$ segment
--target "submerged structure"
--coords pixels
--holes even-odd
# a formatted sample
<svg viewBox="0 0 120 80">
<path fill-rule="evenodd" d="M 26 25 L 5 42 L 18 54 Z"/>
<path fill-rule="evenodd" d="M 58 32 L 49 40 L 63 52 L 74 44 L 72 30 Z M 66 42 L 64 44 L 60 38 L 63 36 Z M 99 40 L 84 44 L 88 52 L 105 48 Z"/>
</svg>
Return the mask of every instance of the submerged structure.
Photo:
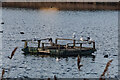
<svg viewBox="0 0 120 80">
<path fill-rule="evenodd" d="M 23 40 L 21 41 L 25 42 L 24 47 L 22 50 L 24 53 L 25 54 L 32 54 L 43 55 L 58 56 L 66 57 L 70 56 L 85 55 L 90 55 L 95 51 L 96 51 L 95 47 L 95 43 L 94 41 L 84 40 L 67 39 L 59 38 L 55 39 L 55 42 L 53 42 L 52 38 L 47 38 L 45 39 L 41 39 L 37 40 L 39 39 L 29 40 Z M 30 42 L 35 43 L 35 42 L 37 43 L 37 47 L 32 47 L 28 46 L 29 41 Z M 60 40 L 64 41 L 68 41 L 64 44 L 61 44 L 57 41 L 62 41 Z M 92 43 L 92 47 L 84 46 L 88 44 L 91 45 Z"/>
</svg>

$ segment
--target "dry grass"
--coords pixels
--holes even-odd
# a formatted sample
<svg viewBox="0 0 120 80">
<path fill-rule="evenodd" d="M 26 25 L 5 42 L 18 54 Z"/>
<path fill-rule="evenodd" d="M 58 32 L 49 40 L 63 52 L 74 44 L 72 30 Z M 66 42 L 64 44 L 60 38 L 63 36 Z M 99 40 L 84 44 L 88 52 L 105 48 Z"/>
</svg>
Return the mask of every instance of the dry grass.
<svg viewBox="0 0 120 80">
<path fill-rule="evenodd" d="M 108 61 L 105 68 L 103 73 L 101 75 L 99 80 L 106 80 L 101 77 L 105 76 L 105 74 L 108 70 L 108 67 L 112 64 L 110 64 L 113 60 L 113 59 L 109 61 Z"/>
<path fill-rule="evenodd" d="M 80 69 L 83 65 L 80 65 L 81 60 L 81 56 L 78 55 L 77 60 L 77 64 L 79 71 Z"/>
<path fill-rule="evenodd" d="M 2 71 L 1 80 L 3 80 L 3 75 L 4 77 L 5 70 L 3 69 Z"/>
<path fill-rule="evenodd" d="M 18 47 L 16 47 L 12 52 L 10 57 L 8 56 L 9 59 L 13 59 L 12 58 L 14 55 Z"/>
<path fill-rule="evenodd" d="M 77 57 L 77 66 L 79 66 L 81 59 L 79 55 Z"/>
</svg>

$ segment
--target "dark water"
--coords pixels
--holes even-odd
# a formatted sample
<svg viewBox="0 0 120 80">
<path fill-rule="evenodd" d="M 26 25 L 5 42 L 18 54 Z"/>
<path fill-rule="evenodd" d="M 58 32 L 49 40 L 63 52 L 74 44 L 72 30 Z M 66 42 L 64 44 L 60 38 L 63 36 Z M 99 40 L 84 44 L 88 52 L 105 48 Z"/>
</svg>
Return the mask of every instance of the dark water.
<svg viewBox="0 0 120 80">
<path fill-rule="evenodd" d="M 68 11 L 48 10 L 39 10 L 19 9 L 11 9 L 3 8 L 2 13 L 2 17 L 5 24 L 2 27 L 4 31 L 2 35 L 2 51 L 0 55 L 2 63 L 0 65 L 0 72 L 3 67 L 7 69 L 5 74 L 4 77 L 16 78 L 19 77 L 24 77 L 26 76 L 32 78 L 45 78 L 52 77 L 55 75 L 60 78 L 99 78 L 103 71 L 105 67 L 107 62 L 112 59 L 113 59 L 113 61 L 110 66 L 108 72 L 109 74 L 105 76 L 108 77 L 114 77 L 119 74 L 118 73 L 118 21 L 118 12 L 116 11 Z M 83 68 L 82 66 L 80 72 L 77 68 L 77 58 L 75 57 L 62 58 L 58 59 L 57 57 L 53 57 L 27 56 L 23 55 L 21 50 L 24 46 L 24 43 L 20 41 L 23 39 L 30 39 L 35 37 L 40 38 L 52 37 L 54 39 L 59 37 L 62 38 L 72 38 L 72 35 L 74 31 L 79 39 L 82 35 L 83 37 L 90 36 L 96 43 L 96 47 L 97 51 L 94 53 L 96 57 L 94 62 L 91 57 L 82 57 L 81 64 L 83 64 Z M 18 49 L 15 54 L 12 60 L 10 60 L 7 58 L 16 46 L 18 46 Z M 108 57 L 109 58 L 104 58 L 104 57 L 107 53 Z M 22 30 L 25 34 L 19 34 Z"/>
</svg>

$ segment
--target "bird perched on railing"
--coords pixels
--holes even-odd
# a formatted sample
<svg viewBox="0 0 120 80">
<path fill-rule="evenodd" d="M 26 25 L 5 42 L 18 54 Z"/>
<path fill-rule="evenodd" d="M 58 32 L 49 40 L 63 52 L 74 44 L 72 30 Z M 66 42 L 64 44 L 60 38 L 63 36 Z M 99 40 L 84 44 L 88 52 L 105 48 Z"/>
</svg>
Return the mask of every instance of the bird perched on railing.
<svg viewBox="0 0 120 80">
<path fill-rule="evenodd" d="M 75 31 L 72 36 L 73 40 L 74 39 L 76 38 Z"/>
<path fill-rule="evenodd" d="M 92 37 L 91 39 L 88 35 L 87 40 L 90 45 L 92 42 Z"/>
<path fill-rule="evenodd" d="M 90 39 L 89 35 L 87 38 L 88 42 Z"/>
<path fill-rule="evenodd" d="M 88 41 L 92 41 L 92 37 L 91 39 L 88 35 L 87 39 Z"/>
<path fill-rule="evenodd" d="M 36 41 L 37 40 L 36 36 L 35 36 L 32 41 Z"/>
<path fill-rule="evenodd" d="M 52 42 L 52 38 L 49 38 L 49 42 Z"/>
<path fill-rule="evenodd" d="M 80 41 L 84 41 L 82 37 L 81 36 Z"/>
<path fill-rule="evenodd" d="M 81 37 L 80 40 L 81 41 L 92 41 L 92 37 L 91 39 L 89 36 L 86 38 Z"/>
</svg>

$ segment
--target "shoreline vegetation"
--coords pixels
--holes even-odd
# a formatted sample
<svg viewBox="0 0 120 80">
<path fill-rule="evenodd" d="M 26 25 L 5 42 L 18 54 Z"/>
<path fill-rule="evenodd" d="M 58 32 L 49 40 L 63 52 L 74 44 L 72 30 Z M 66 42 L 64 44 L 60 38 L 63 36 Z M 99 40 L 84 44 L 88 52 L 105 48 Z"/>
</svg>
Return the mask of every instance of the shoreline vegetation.
<svg viewBox="0 0 120 80">
<path fill-rule="evenodd" d="M 17 8 L 25 8 L 36 9 L 51 8 L 55 8 L 59 10 L 120 10 L 120 9 L 119 5 L 120 7 L 120 2 L 2 2 L 2 7 L 6 7 Z"/>
</svg>

